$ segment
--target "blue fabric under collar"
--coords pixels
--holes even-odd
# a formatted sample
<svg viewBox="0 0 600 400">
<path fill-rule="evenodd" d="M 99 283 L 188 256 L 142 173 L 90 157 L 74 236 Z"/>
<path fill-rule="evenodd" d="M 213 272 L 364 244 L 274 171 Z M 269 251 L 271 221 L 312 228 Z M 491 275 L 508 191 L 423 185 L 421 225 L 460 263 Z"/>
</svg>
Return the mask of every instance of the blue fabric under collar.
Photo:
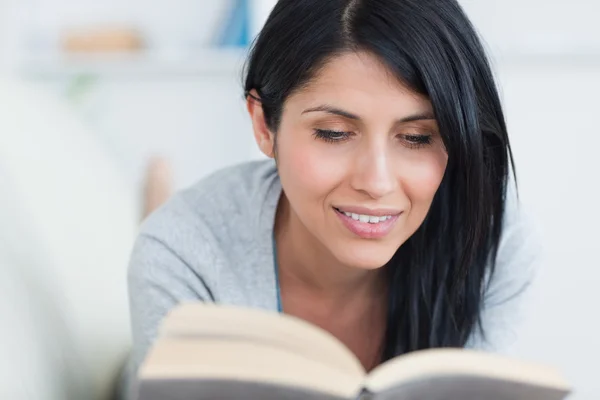
<svg viewBox="0 0 600 400">
<path fill-rule="evenodd" d="M 277 309 L 279 313 L 283 313 L 283 307 L 282 303 L 280 286 L 279 277 L 279 268 L 277 260 L 277 248 L 274 234 L 273 232 L 272 242 L 273 250 L 275 279 L 277 298 Z"/>
</svg>

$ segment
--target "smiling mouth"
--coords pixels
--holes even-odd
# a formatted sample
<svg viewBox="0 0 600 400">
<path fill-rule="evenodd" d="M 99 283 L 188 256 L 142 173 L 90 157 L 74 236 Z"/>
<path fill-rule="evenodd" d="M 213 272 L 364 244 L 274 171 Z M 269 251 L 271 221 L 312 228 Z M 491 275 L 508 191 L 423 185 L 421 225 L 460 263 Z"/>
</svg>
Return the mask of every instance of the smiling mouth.
<svg viewBox="0 0 600 400">
<path fill-rule="evenodd" d="M 345 211 L 336 207 L 333 207 L 342 224 L 352 233 L 357 236 L 364 239 L 383 239 L 392 231 L 402 212 L 396 213 L 393 211 L 385 211 L 377 210 L 373 212 L 381 215 L 376 215 L 364 214 L 350 211 L 367 211 L 369 210 L 348 207 L 349 211 Z"/>
</svg>

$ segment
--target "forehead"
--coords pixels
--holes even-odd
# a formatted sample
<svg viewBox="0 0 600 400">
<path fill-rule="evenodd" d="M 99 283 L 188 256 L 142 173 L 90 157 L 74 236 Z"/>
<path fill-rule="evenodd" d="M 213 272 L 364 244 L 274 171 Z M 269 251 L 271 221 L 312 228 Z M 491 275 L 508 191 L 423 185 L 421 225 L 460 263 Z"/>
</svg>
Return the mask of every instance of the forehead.
<svg viewBox="0 0 600 400">
<path fill-rule="evenodd" d="M 391 108 L 396 110 L 397 117 L 404 113 L 411 113 L 415 111 L 431 111 L 431 104 L 427 97 L 413 91 L 406 85 L 384 64 L 375 56 L 366 52 L 347 52 L 332 58 L 322 67 L 305 87 L 289 99 L 304 105 L 324 102 L 367 110 L 373 108 Z"/>
</svg>

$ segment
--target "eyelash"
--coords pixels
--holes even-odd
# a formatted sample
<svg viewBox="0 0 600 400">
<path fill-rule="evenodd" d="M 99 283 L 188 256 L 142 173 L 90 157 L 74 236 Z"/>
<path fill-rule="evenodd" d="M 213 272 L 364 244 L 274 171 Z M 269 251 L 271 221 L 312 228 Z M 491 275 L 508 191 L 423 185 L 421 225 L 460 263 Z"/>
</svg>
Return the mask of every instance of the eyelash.
<svg viewBox="0 0 600 400">
<path fill-rule="evenodd" d="M 351 132 L 338 131 L 318 129 L 315 129 L 315 133 L 314 136 L 319 139 L 331 143 L 342 142 L 346 140 L 351 136 Z"/>
<path fill-rule="evenodd" d="M 409 147 L 412 148 L 420 148 L 425 147 L 431 145 L 432 141 L 432 136 L 431 134 L 428 134 L 424 135 L 403 135 L 405 140 L 407 141 Z"/>
<path fill-rule="evenodd" d="M 349 139 L 352 133 L 348 132 L 331 130 L 315 129 L 314 137 L 329 143 L 338 143 L 343 142 Z M 406 134 L 404 135 L 397 135 L 402 137 L 406 143 L 407 147 L 414 149 L 425 147 L 431 144 L 432 140 L 432 135 L 430 134 L 423 135 L 419 134 Z"/>
</svg>

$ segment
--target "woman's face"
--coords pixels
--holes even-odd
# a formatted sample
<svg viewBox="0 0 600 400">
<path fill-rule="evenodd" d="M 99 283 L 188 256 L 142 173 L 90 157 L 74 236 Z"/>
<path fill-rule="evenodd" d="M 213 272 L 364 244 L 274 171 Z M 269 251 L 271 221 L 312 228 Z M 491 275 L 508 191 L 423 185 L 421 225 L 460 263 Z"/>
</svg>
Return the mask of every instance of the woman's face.
<svg viewBox="0 0 600 400">
<path fill-rule="evenodd" d="M 429 101 L 402 85 L 378 59 L 367 53 L 347 53 L 331 60 L 310 83 L 307 87 L 289 97 L 285 103 L 276 142 L 278 169 L 284 191 L 294 218 L 338 260 L 345 265 L 365 269 L 374 269 L 385 265 L 397 250 L 418 228 L 424 220 L 443 177 L 447 163 L 447 157 Z"/>
</svg>

